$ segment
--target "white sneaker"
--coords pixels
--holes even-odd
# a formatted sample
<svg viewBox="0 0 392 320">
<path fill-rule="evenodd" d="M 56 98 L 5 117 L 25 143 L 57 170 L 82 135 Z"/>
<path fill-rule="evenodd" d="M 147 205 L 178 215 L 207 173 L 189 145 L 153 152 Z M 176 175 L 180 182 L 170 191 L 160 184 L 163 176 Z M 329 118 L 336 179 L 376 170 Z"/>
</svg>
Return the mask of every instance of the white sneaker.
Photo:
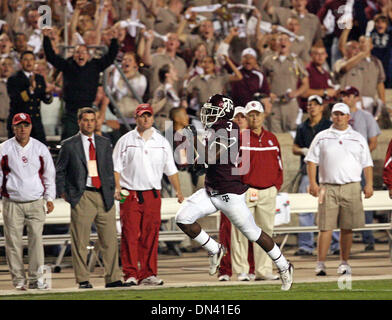
<svg viewBox="0 0 392 320">
<path fill-rule="evenodd" d="M 209 273 L 211 276 L 215 274 L 216 274 L 217 271 L 219 267 L 221 259 L 222 259 L 226 252 L 226 250 L 224 246 L 220 244 L 219 245 L 219 249 L 217 253 L 215 254 L 210 254 L 209 252 L 209 262 L 210 264 Z"/>
<path fill-rule="evenodd" d="M 279 276 L 277 275 L 271 274 L 267 274 L 256 278 L 256 280 L 265 280 L 269 281 L 270 280 L 279 280 Z"/>
<path fill-rule="evenodd" d="M 324 264 L 322 264 L 318 263 L 315 269 L 316 276 L 326 276 L 327 272 L 326 274 L 326 268 Z"/>
<path fill-rule="evenodd" d="M 289 262 L 289 266 L 287 270 L 283 271 L 280 272 L 280 276 L 282 283 L 281 290 L 286 291 L 290 290 L 291 287 L 293 282 L 293 275 L 294 269 L 293 265 Z"/>
<path fill-rule="evenodd" d="M 27 291 L 27 287 L 24 280 L 21 281 L 20 281 L 16 284 L 15 288 L 16 290 Z"/>
<path fill-rule="evenodd" d="M 134 286 L 138 284 L 137 281 L 137 279 L 133 277 L 131 277 L 127 279 L 126 280 L 123 284 L 123 286 L 129 287 L 130 286 Z"/>
<path fill-rule="evenodd" d="M 248 274 L 250 280 L 252 281 L 256 279 L 256 278 L 255 274 L 251 273 Z"/>
<path fill-rule="evenodd" d="M 153 275 L 146 278 L 141 281 L 140 284 L 145 285 L 163 285 L 164 281 L 161 279 L 160 279 Z"/>
<path fill-rule="evenodd" d="M 337 273 L 342 275 L 345 274 L 352 274 L 352 271 L 350 265 L 346 264 L 340 264 L 337 270 Z"/>
<path fill-rule="evenodd" d="M 222 275 L 218 277 L 218 281 L 230 281 L 230 277 L 229 276 L 225 274 L 226 275 Z"/>
<path fill-rule="evenodd" d="M 40 281 L 36 281 L 34 282 L 29 282 L 29 284 L 28 288 L 30 289 L 47 290 L 49 289 L 49 285 L 46 283 L 44 283 Z"/>
<path fill-rule="evenodd" d="M 250 279 L 247 273 L 239 273 L 237 277 L 238 281 L 250 281 Z"/>
</svg>

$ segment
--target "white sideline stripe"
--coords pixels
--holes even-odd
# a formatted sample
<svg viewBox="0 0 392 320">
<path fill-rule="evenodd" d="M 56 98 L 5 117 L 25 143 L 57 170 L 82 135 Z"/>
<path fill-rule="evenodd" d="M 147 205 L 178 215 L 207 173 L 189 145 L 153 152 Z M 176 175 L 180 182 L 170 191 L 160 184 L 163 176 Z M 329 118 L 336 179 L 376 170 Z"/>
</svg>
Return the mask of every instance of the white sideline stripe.
<svg viewBox="0 0 392 320">
<path fill-rule="evenodd" d="M 271 147 L 250 147 L 242 146 L 239 148 L 243 150 L 258 151 L 266 151 L 275 150 L 279 151 L 278 147 L 277 146 Z"/>
<path fill-rule="evenodd" d="M 275 284 L 280 286 L 281 285 L 280 281 L 274 280 L 252 281 L 238 281 L 234 280 L 226 281 L 220 281 L 216 280 L 216 282 L 201 282 L 179 283 L 164 283 L 164 285 L 158 286 L 137 286 L 122 288 L 104 288 L 103 286 L 95 287 L 87 292 L 91 293 L 95 291 L 111 291 L 116 290 L 120 291 L 153 290 L 157 290 L 171 288 L 182 288 L 207 287 L 234 286 L 232 285 L 241 286 L 268 285 Z M 21 291 L 13 290 L 0 290 L 0 297 L 22 295 L 37 295 L 59 293 L 82 293 L 86 292 L 74 287 L 73 288 L 53 289 L 40 291 L 36 290 Z M 314 276 L 307 279 L 293 281 L 295 284 L 304 283 L 338 282 L 338 276 L 323 278 Z M 377 276 L 352 276 L 353 286 L 355 286 L 355 281 L 378 280 L 387 280 L 392 279 L 392 275 L 379 275 Z M 381 292 L 388 291 L 388 289 L 377 290 L 355 289 L 348 291 Z M 278 288 L 277 290 L 263 291 L 263 292 L 282 292 Z M 332 289 L 330 290 L 321 290 L 324 291 L 335 291 Z M 345 290 L 338 290 L 343 292 Z"/>
</svg>

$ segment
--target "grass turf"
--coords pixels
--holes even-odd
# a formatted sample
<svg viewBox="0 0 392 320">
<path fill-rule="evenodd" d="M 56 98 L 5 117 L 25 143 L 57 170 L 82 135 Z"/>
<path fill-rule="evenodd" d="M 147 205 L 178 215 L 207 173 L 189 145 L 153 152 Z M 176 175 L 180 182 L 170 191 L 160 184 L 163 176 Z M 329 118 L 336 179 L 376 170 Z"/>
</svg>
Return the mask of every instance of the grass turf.
<svg viewBox="0 0 392 320">
<path fill-rule="evenodd" d="M 81 292 L 37 294 L 16 295 L 0 296 L 0 300 L 392 300 L 392 280 L 376 280 L 372 281 L 352 281 L 352 290 L 339 290 L 337 282 L 305 283 L 294 284 L 292 289 L 288 292 L 284 292 L 280 290 L 280 285 L 265 285 L 202 287 L 174 288 L 163 288 L 148 290 L 134 290 L 130 289 L 110 290 L 103 290 L 99 291 L 89 290 Z"/>
</svg>

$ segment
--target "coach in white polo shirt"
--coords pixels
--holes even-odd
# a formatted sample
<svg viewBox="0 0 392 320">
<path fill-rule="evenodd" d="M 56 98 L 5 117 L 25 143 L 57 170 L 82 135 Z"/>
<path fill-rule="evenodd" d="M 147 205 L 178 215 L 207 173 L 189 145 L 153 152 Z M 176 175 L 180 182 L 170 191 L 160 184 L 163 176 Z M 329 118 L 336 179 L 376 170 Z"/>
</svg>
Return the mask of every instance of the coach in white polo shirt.
<svg viewBox="0 0 392 320">
<path fill-rule="evenodd" d="M 130 193 L 125 202 L 120 204 L 120 216 L 122 229 L 121 246 L 121 259 L 126 287 L 139 284 L 146 285 L 163 285 L 163 280 L 157 278 L 158 240 L 161 221 L 161 197 L 160 193 L 162 174 L 166 174 L 175 191 L 180 204 L 184 199 L 180 187 L 177 168 L 174 161 L 173 152 L 168 141 L 152 126 L 154 122 L 152 107 L 148 104 L 140 104 L 136 110 L 136 128 L 120 138 L 114 149 L 113 155 L 116 184 L 115 198 L 120 200 L 120 189 L 127 189 Z"/>
<path fill-rule="evenodd" d="M 30 115 L 23 113 L 19 113 L 13 116 L 12 125 L 15 136 L 9 139 L 0 145 L 0 161 L 1 165 L 0 176 L 2 182 L 1 191 L 3 206 L 4 230 L 7 260 L 12 278 L 13 285 L 19 290 L 27 290 L 23 259 L 23 243 L 22 239 L 24 224 L 27 228 L 29 264 L 28 275 L 30 289 L 48 289 L 48 285 L 41 280 L 42 270 L 38 270 L 44 265 L 44 252 L 42 240 L 42 233 L 45 220 L 45 214 L 52 212 L 54 208 L 53 201 L 56 195 L 55 184 L 55 170 L 52 158 L 46 146 L 30 136 L 32 128 Z M 45 212 L 45 202 L 48 210 Z"/>
<path fill-rule="evenodd" d="M 316 275 L 326 275 L 325 261 L 333 229 L 340 228 L 340 256 L 341 262 L 338 269 L 338 274 L 350 274 L 351 270 L 348 261 L 352 244 L 352 229 L 364 226 L 364 216 L 361 193 L 361 174 L 363 169 L 366 182 L 364 189 L 365 198 L 370 198 L 373 194 L 373 163 L 367 142 L 363 136 L 349 125 L 350 115 L 349 107 L 343 103 L 338 103 L 333 106 L 331 115 L 333 124 L 329 129 L 322 131 L 316 135 L 305 158 L 309 180 L 310 194 L 319 198 L 319 205 L 317 219 L 319 229 L 318 248 L 318 259 L 316 269 Z M 320 186 L 316 183 L 316 166 L 319 166 L 319 176 Z"/>
</svg>

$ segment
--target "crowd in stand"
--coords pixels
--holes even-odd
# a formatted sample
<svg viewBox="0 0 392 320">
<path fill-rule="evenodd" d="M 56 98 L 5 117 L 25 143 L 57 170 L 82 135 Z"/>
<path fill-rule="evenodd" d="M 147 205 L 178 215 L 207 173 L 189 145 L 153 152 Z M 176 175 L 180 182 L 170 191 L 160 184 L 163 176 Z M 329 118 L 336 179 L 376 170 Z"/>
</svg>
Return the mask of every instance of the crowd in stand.
<svg viewBox="0 0 392 320">
<path fill-rule="evenodd" d="M 114 146 L 128 131 L 143 127 L 141 106 L 145 105 L 153 119 L 143 118 L 168 138 L 191 123 L 201 131 L 200 110 L 209 97 L 217 93 L 230 96 L 243 119 L 247 117 L 246 106 L 260 102 L 263 107 L 250 110 L 263 113 L 262 122 L 253 128 L 258 135 L 262 131 L 261 124 L 272 135 L 287 132 L 294 137 L 293 154 L 301 156 L 302 181 L 299 192 L 306 192 L 309 184 L 305 162 L 312 141 L 317 133 L 330 127 L 332 123 L 329 119 L 337 102 L 343 101 L 349 108 L 351 127 L 363 136 L 371 152 L 375 149 L 380 128 L 390 128 L 390 110 L 386 103 L 385 88 L 392 88 L 392 0 L 359 1 L 323 0 L 241 0 L 224 2 L 212 0 L 189 1 L 173 0 L 47 0 L 51 10 L 51 26 L 41 19 L 39 7 L 43 2 L 15 0 L 2 0 L 0 10 L 0 137 L 13 137 L 15 114 L 29 114 L 33 137 L 47 145 L 41 109 L 46 104 L 58 110 L 56 132 L 64 141 L 82 130 L 78 110 L 90 106 L 97 112 L 95 134 L 107 136 Z M 201 172 L 187 166 L 186 153 L 174 147 L 181 191 L 177 183 L 177 174 L 175 168 L 165 169 L 179 199 L 190 195 L 199 188 Z M 122 255 L 126 260 L 128 285 L 157 274 L 156 266 L 151 273 L 143 269 L 143 278 L 138 278 L 134 252 Z M 300 235 L 298 255 L 313 254 L 313 240 Z M 275 279 L 268 265 L 265 270 L 256 264 L 256 278 Z M 368 250 L 375 249 L 373 234 L 363 234 Z M 307 214 L 300 217 L 300 225 L 314 225 L 313 216 Z M 273 181 L 265 188 L 273 186 L 276 193 L 283 182 Z M 88 277 L 79 277 L 78 282 L 88 287 Z M 227 280 L 231 272 L 220 272 L 220 280 Z M 366 213 L 366 223 L 372 222 L 373 213 Z M 325 272 L 325 265 L 318 264 L 319 274 Z M 121 244 L 125 247 L 136 239 L 131 238 Z M 157 242 L 153 238 L 150 245 L 156 250 Z M 154 201 L 158 198 L 154 192 L 148 196 Z M 262 229 L 270 230 L 272 219 Z M 159 171 L 155 178 L 160 181 L 163 173 Z M 117 275 L 106 282 L 117 282 Z M 133 198 L 140 204 L 139 193 Z M 248 272 L 238 268 L 240 275 Z M 276 167 L 282 169 L 282 163 L 277 163 Z M 116 193 L 120 189 L 116 180 Z M 333 234 L 338 246 L 339 238 Z"/>
<path fill-rule="evenodd" d="M 245 106 L 257 93 L 268 94 L 273 102 L 272 111 L 266 121 L 267 127 L 274 133 L 291 131 L 293 135 L 306 110 L 306 98 L 314 94 L 322 96 L 328 105 L 340 99 L 339 92 L 347 86 L 355 86 L 360 92 L 359 108 L 367 110 L 385 127 L 389 120 L 385 101 L 385 87 L 391 87 L 391 44 L 390 25 L 392 10 L 391 1 L 276 1 L 230 1 L 228 5 L 213 1 L 165 1 L 109 0 L 101 1 L 71 0 L 52 0 L 47 3 L 51 8 L 51 30 L 45 33 L 49 39 L 45 42 L 38 8 L 41 3 L 12 0 L 2 2 L 0 14 L 1 94 L 0 122 L 4 123 L 19 111 L 13 104 L 13 87 L 5 85 L 13 73 L 23 69 L 22 52 L 29 51 L 33 52 L 32 74 L 42 74 L 45 81 L 45 93 L 55 97 L 55 103 L 63 105 L 56 132 L 64 139 L 77 132 L 76 111 L 79 107 L 94 106 L 99 109 L 103 125 L 101 130 L 115 141 L 130 128 L 134 128 L 133 112 L 139 103 L 150 103 L 154 108 L 156 125 L 162 132 L 171 108 L 185 106 L 192 121 L 197 123 L 200 107 L 208 97 L 217 92 L 226 93 L 233 97 L 236 106 Z M 103 54 L 97 47 L 105 46 L 109 49 L 113 37 L 118 38 L 118 48 L 112 48 L 106 63 L 89 67 L 80 73 L 53 58 L 55 54 L 65 60 L 72 56 L 83 65 L 83 59 L 101 58 Z M 110 92 L 123 117 L 119 115 L 102 91 L 102 71 L 108 67 L 109 79 L 104 92 Z M 40 100 L 29 110 L 33 101 L 27 101 L 23 108 L 38 121 Z M 119 71 L 112 65 L 116 60 L 133 90 L 129 89 Z M 8 120 L 8 136 L 12 134 Z M 6 136 L 4 125 L 0 135 Z"/>
</svg>

